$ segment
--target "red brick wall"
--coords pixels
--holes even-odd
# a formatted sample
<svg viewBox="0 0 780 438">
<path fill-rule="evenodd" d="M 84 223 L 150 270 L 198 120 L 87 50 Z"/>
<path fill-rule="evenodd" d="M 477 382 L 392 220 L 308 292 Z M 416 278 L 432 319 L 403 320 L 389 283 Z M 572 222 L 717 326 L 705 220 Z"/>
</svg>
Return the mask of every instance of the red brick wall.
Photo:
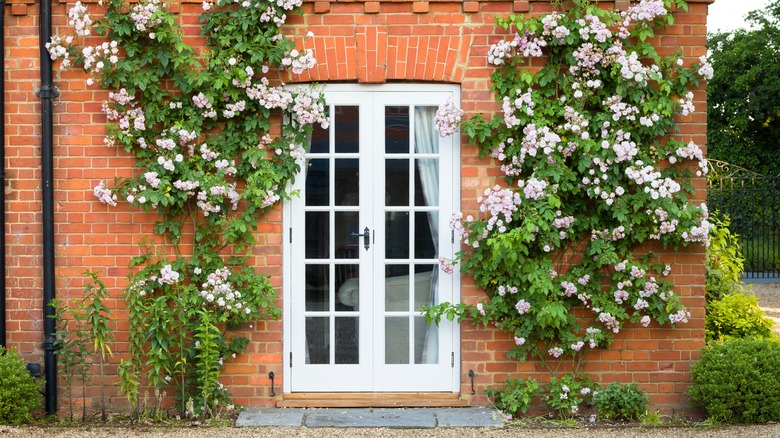
<svg viewBox="0 0 780 438">
<path fill-rule="evenodd" d="M 499 110 L 489 90 L 490 69 L 485 56 L 490 45 L 508 35 L 493 28 L 494 16 L 512 13 L 540 13 L 552 10 L 549 1 L 444 1 L 329 2 L 317 1 L 304 4 L 304 17 L 290 17 L 288 31 L 299 41 L 311 30 L 316 36 L 305 40 L 305 48 L 313 48 L 320 65 L 292 82 L 321 81 L 380 83 L 395 81 L 460 83 L 466 116 Z M 111 209 L 95 200 L 90 190 L 100 181 L 131 173 L 135 161 L 125 152 L 103 146 L 105 116 L 99 110 L 108 93 L 85 84 L 86 76 L 75 70 L 55 71 L 55 82 L 61 93 L 54 106 L 56 294 L 61 297 L 79 296 L 83 282 L 82 272 L 87 269 L 102 271 L 107 286 L 118 296 L 124 284 L 130 258 L 138 254 L 140 241 L 151 234 L 156 215 L 144 214 L 122 205 Z M 6 12 L 6 101 L 7 293 L 8 341 L 30 361 L 42 362 L 42 312 L 40 138 L 40 102 L 34 93 L 39 86 L 38 7 L 33 0 L 9 0 Z M 690 367 L 703 343 L 704 308 L 704 250 L 699 246 L 674 254 L 654 247 L 662 261 L 673 264 L 672 277 L 692 314 L 691 322 L 678 328 L 639 327 L 623 330 L 609 350 L 589 354 L 585 370 L 603 383 L 636 381 L 651 394 L 654 407 L 669 411 L 687 408 L 685 395 Z M 283 378 L 281 321 L 260 321 L 241 329 L 251 340 L 247 352 L 228 365 L 223 381 L 230 389 L 239 405 L 273 405 L 267 373 L 274 370 L 278 392 Z M 513 374 L 543 378 L 547 373 L 539 363 L 507 360 L 505 352 L 512 344 L 507 334 L 462 324 L 462 395 L 474 404 L 486 404 L 483 390 Z M 690 12 L 677 14 L 677 22 L 657 38 L 662 53 L 682 48 L 689 63 L 705 53 L 707 0 L 690 0 Z M 479 159 L 476 147 L 462 145 L 462 209 L 476 211 L 476 198 L 484 188 L 492 185 L 499 172 L 492 161 Z M 265 216 L 259 228 L 255 262 L 281 289 L 281 209 Z M 706 94 L 703 89 L 695 93 L 698 112 L 681 121 L 681 134 L 699 144 L 706 144 Z M 126 348 L 123 304 L 118 299 L 110 303 L 117 318 L 116 333 L 120 343 L 107 371 L 110 376 Z M 198 42 L 196 25 L 201 3 L 175 4 L 192 42 Z M 54 1 L 54 33 L 66 31 L 66 3 Z M 461 296 L 472 303 L 484 295 L 465 277 Z M 468 370 L 475 370 L 477 395 L 471 397 Z M 113 386 L 108 390 L 114 407 L 125 404 Z M 699 190 L 697 202 L 704 201 L 704 180 L 694 182 Z M 617 0 L 617 8 L 628 8 L 628 1 Z M 92 387 L 88 398 L 97 395 L 97 387 Z M 92 3 L 93 14 L 100 9 Z"/>
</svg>

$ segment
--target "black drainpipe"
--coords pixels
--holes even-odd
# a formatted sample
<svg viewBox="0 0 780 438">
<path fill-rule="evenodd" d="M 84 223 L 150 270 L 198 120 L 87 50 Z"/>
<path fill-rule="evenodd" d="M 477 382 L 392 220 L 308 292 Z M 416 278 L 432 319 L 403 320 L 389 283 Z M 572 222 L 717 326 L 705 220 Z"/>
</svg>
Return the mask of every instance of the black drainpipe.
<svg viewBox="0 0 780 438">
<path fill-rule="evenodd" d="M 2 16 L 0 16 L 0 29 L 2 33 L 0 40 L 0 81 L 0 118 L 0 251 L 2 254 L 0 256 L 0 346 L 6 348 L 6 278 L 5 273 L 6 269 L 5 232 L 5 156 L 4 152 L 5 146 L 5 95 L 4 91 L 5 75 L 5 58 L 4 54 L 5 48 L 4 39 L 5 21 L 4 23 L 5 11 L 5 0 L 0 0 L 0 7 L 2 7 Z"/>
<path fill-rule="evenodd" d="M 51 40 L 52 28 L 52 19 L 51 0 L 42 0 L 40 10 L 40 64 L 41 86 L 38 95 L 41 99 L 41 136 L 42 195 L 43 251 L 43 339 L 45 380 L 45 407 L 47 415 L 54 415 L 57 410 L 57 363 L 55 353 L 55 332 L 54 309 L 50 302 L 55 298 L 54 271 L 54 239 L 53 166 L 53 106 L 52 101 L 56 96 L 56 91 L 53 85 L 52 63 L 45 44 Z"/>
</svg>

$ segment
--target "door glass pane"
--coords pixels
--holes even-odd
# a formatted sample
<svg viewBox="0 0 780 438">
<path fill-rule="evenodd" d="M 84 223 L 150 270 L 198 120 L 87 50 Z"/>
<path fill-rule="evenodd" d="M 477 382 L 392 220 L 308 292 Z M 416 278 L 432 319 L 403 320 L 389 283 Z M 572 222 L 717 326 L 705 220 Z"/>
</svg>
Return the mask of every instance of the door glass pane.
<svg viewBox="0 0 780 438">
<path fill-rule="evenodd" d="M 335 319 L 335 364 L 359 364 L 359 325 L 357 317 L 340 317 Z"/>
<path fill-rule="evenodd" d="M 306 265 L 306 304 L 305 309 L 308 311 L 327 311 L 329 308 L 329 265 Z"/>
<path fill-rule="evenodd" d="M 427 259 L 436 258 L 436 246 L 438 242 L 438 212 L 432 211 L 427 212 L 415 212 L 415 239 L 414 244 L 415 246 L 414 257 L 420 259 Z"/>
<path fill-rule="evenodd" d="M 335 159 L 335 174 L 334 178 L 335 188 L 335 206 L 343 206 L 347 205 L 354 206 L 358 206 L 359 186 L 359 159 Z"/>
<path fill-rule="evenodd" d="M 424 317 L 414 317 L 414 344 L 415 364 L 438 364 L 438 326 L 435 324 L 428 325 Z"/>
<path fill-rule="evenodd" d="M 311 139 L 310 148 L 309 153 L 328 153 L 330 149 L 329 146 L 329 133 L 328 129 L 324 129 L 318 124 L 314 124 Z M 330 114 L 329 113 L 329 107 L 326 107 L 325 110 L 326 115 Z"/>
<path fill-rule="evenodd" d="M 434 324 L 429 326 L 423 317 L 417 315 L 414 319 L 414 364 L 431 364 L 438 363 L 438 327 Z M 437 265 L 430 264 L 420 265 L 415 265 L 414 286 L 414 306 L 413 311 L 418 311 L 421 306 L 429 306 L 437 304 L 438 282 L 438 276 Z"/>
<path fill-rule="evenodd" d="M 312 259 L 329 258 L 329 212 L 305 212 L 305 226 L 306 230 L 305 237 L 305 250 L 306 258 Z"/>
<path fill-rule="evenodd" d="M 392 265 L 393 269 L 386 271 L 385 280 L 385 311 L 409 311 L 409 265 Z"/>
<path fill-rule="evenodd" d="M 348 212 L 335 212 L 335 258 L 340 259 L 357 259 L 360 255 L 358 249 L 363 247 L 364 243 L 363 237 L 352 235 L 364 232 L 359 229 L 359 213 L 356 211 Z"/>
<path fill-rule="evenodd" d="M 409 364 L 409 319 L 406 317 L 385 317 L 385 364 Z"/>
<path fill-rule="evenodd" d="M 424 107 L 415 107 L 415 153 L 424 154 L 435 154 L 439 152 L 439 137 L 434 128 L 434 118 L 438 107 L 430 106 Z"/>
<path fill-rule="evenodd" d="M 429 306 L 437 304 L 438 282 L 438 276 L 437 265 L 415 265 L 415 269 L 414 294 L 415 298 L 413 311 L 419 310 L 421 306 Z"/>
<path fill-rule="evenodd" d="M 410 153 L 409 136 L 409 108 L 405 106 L 398 107 L 388 106 L 385 110 L 385 150 L 387 154 L 406 153 Z"/>
<path fill-rule="evenodd" d="M 409 212 L 385 212 L 385 246 L 386 250 L 385 259 L 409 259 Z"/>
<path fill-rule="evenodd" d="M 308 166 L 306 172 L 306 186 L 305 190 L 306 194 L 305 199 L 307 206 L 326 206 L 329 202 L 329 159 L 313 159 L 308 162 Z"/>
<path fill-rule="evenodd" d="M 336 311 L 355 311 L 359 310 L 359 294 L 360 290 L 359 273 L 359 264 L 337 264 L 335 267 L 335 290 L 337 291 L 336 302 Z"/>
<path fill-rule="evenodd" d="M 389 159 L 385 161 L 385 205 L 390 206 L 409 206 L 409 159 Z"/>
<path fill-rule="evenodd" d="M 389 264 L 385 266 L 385 277 L 394 277 L 408 275 L 409 270 L 407 265 Z"/>
<path fill-rule="evenodd" d="M 307 344 L 306 355 L 306 364 L 326 364 L 330 363 L 329 356 L 329 348 L 330 342 L 329 317 L 306 317 L 306 340 Z"/>
<path fill-rule="evenodd" d="M 335 150 L 336 153 L 355 153 L 359 152 L 359 107 L 355 106 L 335 106 L 334 126 Z"/>
<path fill-rule="evenodd" d="M 415 159 L 415 192 L 414 194 L 416 206 L 439 206 L 439 176 L 438 159 Z"/>
</svg>

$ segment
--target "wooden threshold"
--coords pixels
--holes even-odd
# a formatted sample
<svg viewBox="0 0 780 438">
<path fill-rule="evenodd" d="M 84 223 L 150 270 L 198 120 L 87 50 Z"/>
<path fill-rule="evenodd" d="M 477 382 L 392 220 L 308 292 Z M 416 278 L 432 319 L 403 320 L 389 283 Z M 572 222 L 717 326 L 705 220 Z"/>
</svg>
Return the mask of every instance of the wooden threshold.
<svg viewBox="0 0 780 438">
<path fill-rule="evenodd" d="M 277 407 L 291 408 L 296 407 L 319 407 L 323 408 L 330 407 L 337 408 L 358 407 L 468 407 L 468 401 L 460 399 L 459 394 L 449 393 L 288 393 L 283 395 L 283 399 L 277 401 Z"/>
</svg>

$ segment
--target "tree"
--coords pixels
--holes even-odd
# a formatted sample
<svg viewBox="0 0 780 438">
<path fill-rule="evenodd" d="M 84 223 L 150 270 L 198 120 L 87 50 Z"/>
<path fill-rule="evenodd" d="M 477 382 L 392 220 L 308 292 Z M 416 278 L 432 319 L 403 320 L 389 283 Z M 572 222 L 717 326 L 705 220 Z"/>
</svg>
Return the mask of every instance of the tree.
<svg viewBox="0 0 780 438">
<path fill-rule="evenodd" d="M 714 75 L 708 86 L 709 98 L 708 131 L 709 157 L 744 167 L 762 173 L 780 174 L 780 80 L 780 0 L 775 0 L 764 9 L 750 12 L 746 18 L 752 28 L 712 34 L 708 38 L 708 46 L 711 51 L 710 60 L 714 70 Z"/>
</svg>

